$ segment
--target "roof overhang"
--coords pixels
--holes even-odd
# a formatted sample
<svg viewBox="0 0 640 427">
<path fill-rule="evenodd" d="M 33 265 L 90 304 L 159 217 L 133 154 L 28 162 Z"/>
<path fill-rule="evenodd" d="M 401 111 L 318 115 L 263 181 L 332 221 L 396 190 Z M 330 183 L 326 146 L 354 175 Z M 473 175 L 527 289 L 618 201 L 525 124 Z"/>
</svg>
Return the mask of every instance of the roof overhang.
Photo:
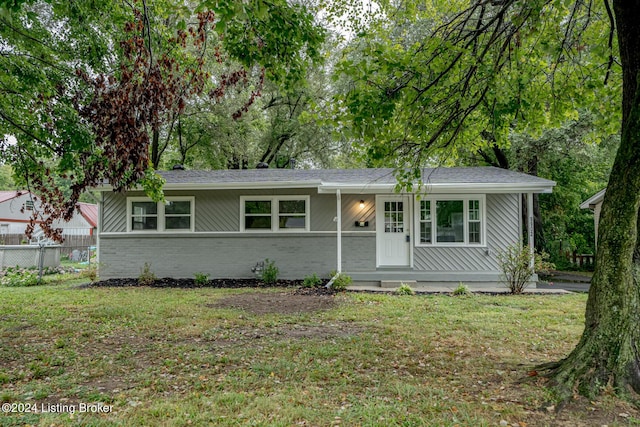
<svg viewBox="0 0 640 427">
<path fill-rule="evenodd" d="M 166 191 L 189 190 L 231 190 L 236 189 L 240 190 L 253 189 L 294 188 L 318 188 L 323 184 L 319 181 L 276 181 L 274 182 L 240 182 L 224 183 L 220 182 L 216 183 L 165 183 L 162 188 Z M 96 191 L 112 191 L 113 187 L 107 184 L 95 188 Z M 143 191 L 141 186 L 130 191 Z"/>
<path fill-rule="evenodd" d="M 596 205 L 602 202 L 604 198 L 606 192 L 606 188 L 605 188 L 594 195 L 580 204 L 580 208 L 583 209 L 595 209 Z"/>
<path fill-rule="evenodd" d="M 323 182 L 319 180 L 307 180 L 303 181 L 274 181 L 240 182 L 165 183 L 162 190 L 169 191 L 225 190 L 277 189 L 314 188 L 320 193 L 334 193 L 338 190 L 347 194 L 367 194 L 394 193 L 397 187 L 396 183 L 341 183 Z M 550 181 L 522 183 L 431 183 L 413 186 L 412 193 L 445 194 L 486 193 L 551 193 L 556 182 Z M 96 187 L 96 191 L 112 191 L 113 187 L 108 184 Z M 131 191 L 142 191 L 141 186 Z"/>
<path fill-rule="evenodd" d="M 487 194 L 496 193 L 551 193 L 555 183 L 544 185 L 537 183 L 528 184 L 498 183 L 438 183 L 436 184 L 423 184 L 422 186 L 414 185 L 412 191 L 414 193 L 441 194 L 450 194 L 483 193 Z M 392 193 L 396 191 L 396 185 L 392 184 L 365 184 L 357 185 L 353 184 L 325 183 L 318 187 L 319 193 L 335 193 L 338 189 L 343 193 L 363 194 Z"/>
</svg>

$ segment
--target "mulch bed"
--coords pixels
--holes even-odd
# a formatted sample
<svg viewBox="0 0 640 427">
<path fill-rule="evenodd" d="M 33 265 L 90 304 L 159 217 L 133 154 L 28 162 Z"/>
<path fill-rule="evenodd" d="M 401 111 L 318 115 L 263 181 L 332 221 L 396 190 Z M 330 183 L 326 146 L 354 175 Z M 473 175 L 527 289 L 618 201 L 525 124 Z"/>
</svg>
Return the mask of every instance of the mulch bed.
<svg viewBox="0 0 640 427">
<path fill-rule="evenodd" d="M 189 278 L 178 279 L 174 278 L 163 278 L 157 279 L 150 284 L 141 285 L 137 278 L 120 278 L 116 279 L 108 279 L 88 284 L 82 287 L 141 287 L 143 286 L 157 288 L 264 288 L 296 288 L 293 293 L 297 295 L 331 295 L 336 292 L 331 289 L 324 288 L 325 283 L 312 288 L 302 287 L 303 280 L 279 280 L 273 284 L 266 284 L 260 280 L 252 279 L 213 279 L 203 284 L 196 283 L 195 279 Z"/>
</svg>

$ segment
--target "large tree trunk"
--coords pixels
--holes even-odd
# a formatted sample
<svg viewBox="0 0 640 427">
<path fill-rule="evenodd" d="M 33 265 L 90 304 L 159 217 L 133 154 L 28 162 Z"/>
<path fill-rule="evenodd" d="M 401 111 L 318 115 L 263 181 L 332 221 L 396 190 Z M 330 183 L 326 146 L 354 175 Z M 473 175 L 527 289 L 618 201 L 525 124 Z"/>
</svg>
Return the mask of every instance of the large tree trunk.
<svg viewBox="0 0 640 427">
<path fill-rule="evenodd" d="M 550 375 L 561 394 L 568 398 L 576 385 L 581 394 L 589 396 L 600 393 L 603 386 L 612 385 L 619 394 L 633 391 L 640 394 L 640 288 L 634 268 L 634 250 L 637 244 L 638 209 L 640 204 L 640 98 L 637 88 L 637 75 L 640 68 L 640 28 L 637 24 L 640 19 L 640 1 L 614 0 L 614 7 L 623 73 L 623 115 L 621 144 L 616 157 L 601 212 L 596 267 L 589 294 L 585 318 L 585 330 L 577 346 L 567 358 L 551 366 Z"/>
<path fill-rule="evenodd" d="M 152 134 L 151 146 L 150 151 L 151 151 L 150 156 L 153 169 L 157 170 L 159 165 L 160 157 L 160 149 L 159 142 L 160 134 L 159 129 L 155 128 L 157 129 L 153 129 Z"/>
</svg>

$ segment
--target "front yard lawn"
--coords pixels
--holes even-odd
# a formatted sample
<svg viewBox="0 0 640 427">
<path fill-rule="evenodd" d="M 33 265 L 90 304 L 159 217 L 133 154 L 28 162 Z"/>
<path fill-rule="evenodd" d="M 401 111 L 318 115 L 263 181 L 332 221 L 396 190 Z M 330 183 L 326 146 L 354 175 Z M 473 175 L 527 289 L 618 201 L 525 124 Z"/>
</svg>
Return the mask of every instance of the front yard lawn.
<svg viewBox="0 0 640 427">
<path fill-rule="evenodd" d="M 577 399 L 558 412 L 543 379 L 532 372 L 534 365 L 562 358 L 573 348 L 581 334 L 586 295 L 542 296 L 401 296 L 354 293 L 331 295 L 294 295 L 294 289 L 228 289 L 76 288 L 62 285 L 0 289 L 0 398 L 4 414 L 0 418 L 0 425 L 161 425 L 388 426 L 545 426 L 638 425 L 639 414 L 631 405 L 610 396 L 594 402 Z"/>
</svg>

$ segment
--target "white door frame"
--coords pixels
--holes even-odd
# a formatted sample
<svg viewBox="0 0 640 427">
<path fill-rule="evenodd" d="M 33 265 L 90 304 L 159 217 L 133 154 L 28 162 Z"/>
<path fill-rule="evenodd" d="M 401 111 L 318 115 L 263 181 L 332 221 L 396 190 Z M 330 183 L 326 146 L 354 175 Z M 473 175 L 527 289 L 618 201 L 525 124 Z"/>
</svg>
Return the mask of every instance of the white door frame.
<svg viewBox="0 0 640 427">
<path fill-rule="evenodd" d="M 413 234 L 412 229 L 413 201 L 413 197 L 409 195 L 390 194 L 386 195 L 376 195 L 375 201 L 376 203 L 376 267 L 412 267 L 413 263 Z M 403 201 L 403 226 L 404 232 L 397 234 L 402 234 L 407 249 L 406 263 L 398 263 L 388 264 L 383 258 L 383 253 L 381 249 L 384 235 L 384 201 Z M 406 243 L 406 236 L 410 238 Z"/>
</svg>

